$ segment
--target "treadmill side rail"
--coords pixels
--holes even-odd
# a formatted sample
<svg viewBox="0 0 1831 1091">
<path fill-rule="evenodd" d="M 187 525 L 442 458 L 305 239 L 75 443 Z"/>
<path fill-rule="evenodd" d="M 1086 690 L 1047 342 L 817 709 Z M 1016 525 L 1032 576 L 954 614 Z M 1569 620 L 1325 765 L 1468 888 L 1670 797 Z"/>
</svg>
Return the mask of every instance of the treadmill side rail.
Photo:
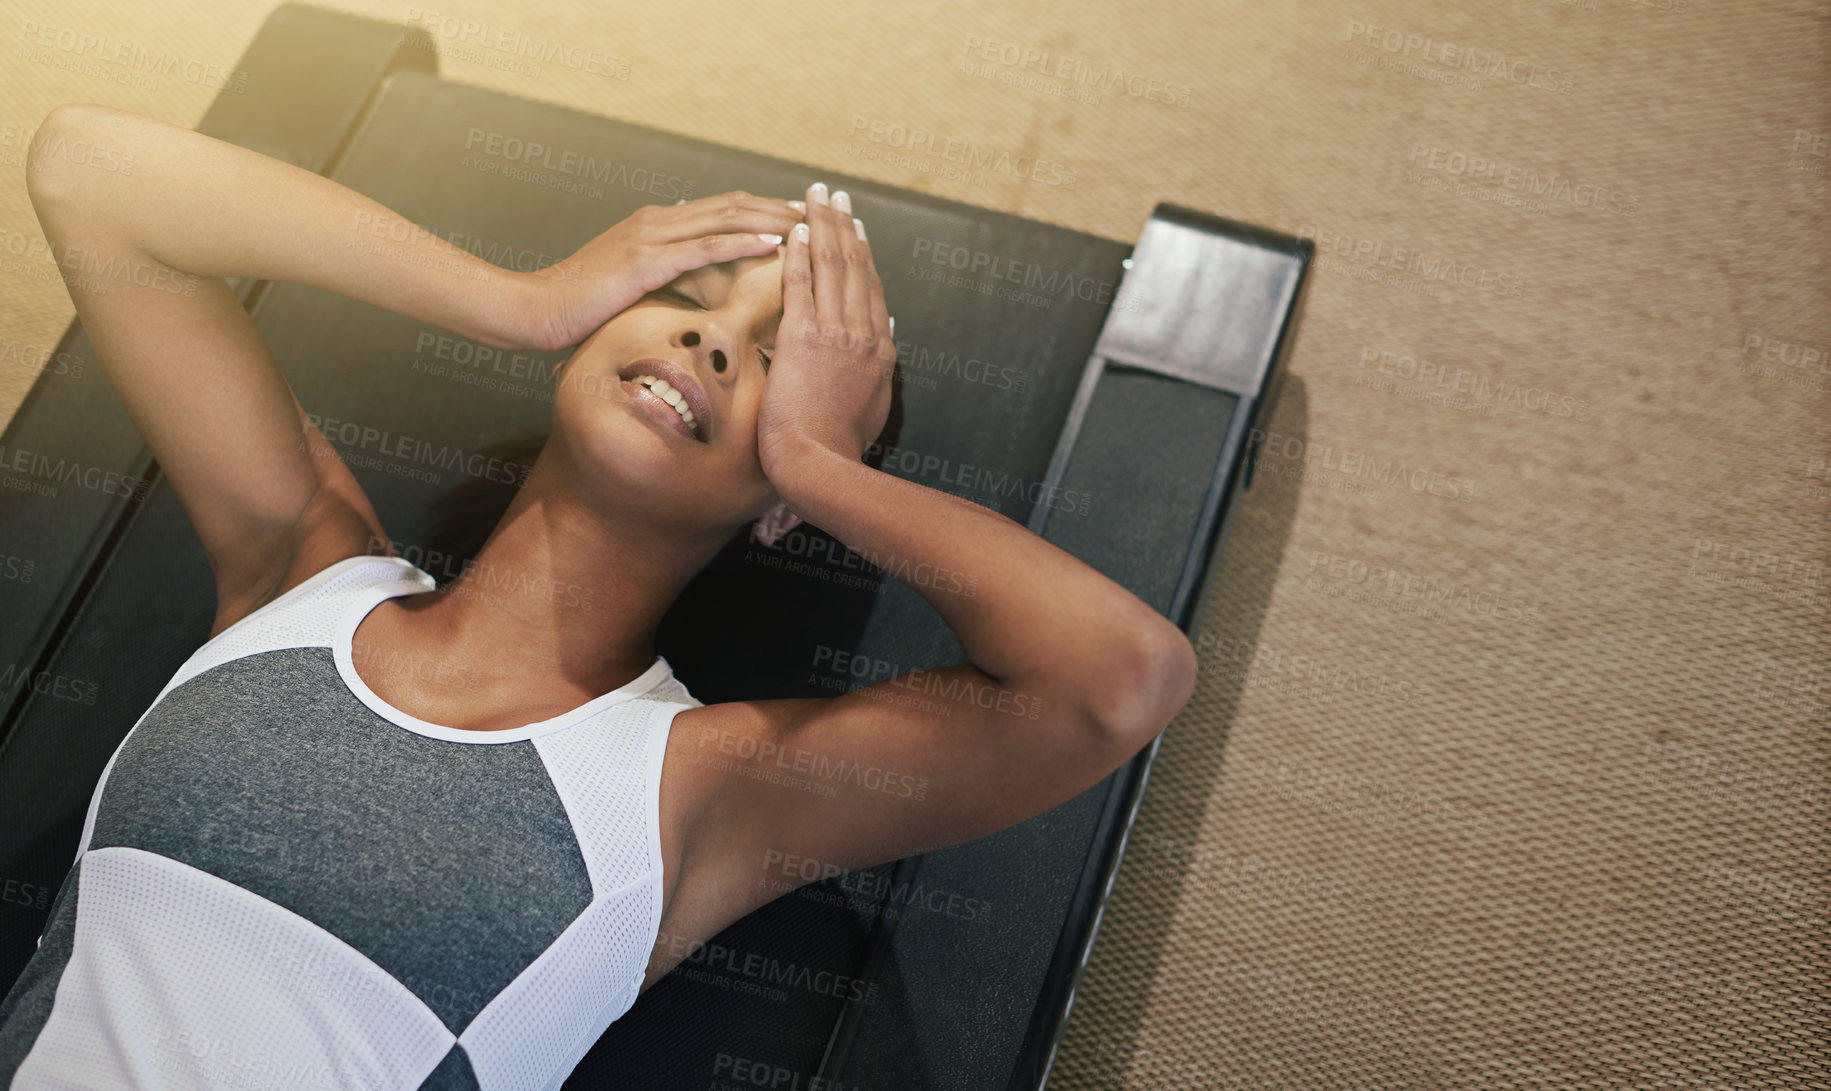
<svg viewBox="0 0 1831 1091">
<path fill-rule="evenodd" d="M 1147 570 L 1154 555 L 1124 541 L 1099 542 L 1049 504 L 1038 505 L 1030 529 L 1071 550 L 1145 599 L 1192 636 L 1199 625 L 1203 593 L 1225 540 L 1239 496 L 1249 484 L 1254 431 L 1261 428 L 1281 383 L 1299 320 L 1314 242 L 1169 204 L 1160 204 L 1148 220 L 1083 376 L 1051 464 L 1045 488 L 1099 493 L 1104 523 L 1155 519 L 1158 540 L 1174 537 L 1176 527 L 1160 524 L 1169 512 L 1196 512 L 1185 551 L 1167 550 L 1163 562 L 1183 561 L 1174 574 Z M 1102 783 L 1106 794 L 1098 827 L 1109 835 L 1090 852 L 1008 1087 L 1010 1091 L 1039 1091 L 1046 1083 L 1162 736 Z M 1161 460 L 1193 458 L 1206 462 L 1205 482 L 1191 465 L 1165 475 Z M 1140 418 L 1153 421 L 1149 433 L 1128 433 Z"/>
</svg>

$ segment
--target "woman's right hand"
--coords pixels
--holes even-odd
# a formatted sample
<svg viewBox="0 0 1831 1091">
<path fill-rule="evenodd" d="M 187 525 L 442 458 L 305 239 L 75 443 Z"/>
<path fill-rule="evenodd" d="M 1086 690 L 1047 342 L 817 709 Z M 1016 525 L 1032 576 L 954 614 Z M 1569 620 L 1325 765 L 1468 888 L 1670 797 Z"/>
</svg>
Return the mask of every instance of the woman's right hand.
<svg viewBox="0 0 1831 1091">
<path fill-rule="evenodd" d="M 576 253 L 535 273 L 534 313 L 529 316 L 531 342 L 553 352 L 577 344 L 615 315 L 686 272 L 702 266 L 771 253 L 804 214 L 787 200 L 759 197 L 739 190 L 669 206 L 647 205 L 583 245 Z"/>
</svg>

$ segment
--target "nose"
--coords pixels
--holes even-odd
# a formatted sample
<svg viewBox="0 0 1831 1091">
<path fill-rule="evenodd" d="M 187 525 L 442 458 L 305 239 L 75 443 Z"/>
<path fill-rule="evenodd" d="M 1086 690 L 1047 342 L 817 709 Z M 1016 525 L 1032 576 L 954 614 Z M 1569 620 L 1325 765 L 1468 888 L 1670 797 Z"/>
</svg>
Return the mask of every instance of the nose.
<svg viewBox="0 0 1831 1091">
<path fill-rule="evenodd" d="M 722 375 L 729 369 L 729 359 L 726 353 L 720 348 L 712 347 L 709 353 L 709 361 L 715 373 Z M 681 336 L 681 343 L 686 347 L 698 350 L 702 339 L 699 333 L 693 330 L 687 330 Z"/>
</svg>

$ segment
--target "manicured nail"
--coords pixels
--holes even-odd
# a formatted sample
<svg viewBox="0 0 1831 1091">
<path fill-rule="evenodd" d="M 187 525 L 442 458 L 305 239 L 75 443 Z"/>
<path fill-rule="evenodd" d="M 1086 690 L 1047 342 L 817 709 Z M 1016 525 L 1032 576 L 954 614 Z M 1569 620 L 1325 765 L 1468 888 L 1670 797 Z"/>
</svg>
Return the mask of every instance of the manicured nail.
<svg viewBox="0 0 1831 1091">
<path fill-rule="evenodd" d="M 764 233 L 760 233 L 759 237 L 772 245 L 780 245 L 783 241 L 782 236 L 774 234 Z"/>
<path fill-rule="evenodd" d="M 808 192 L 809 199 L 814 203 L 825 206 L 829 204 L 828 191 L 824 182 L 816 182 L 811 185 Z"/>
<path fill-rule="evenodd" d="M 891 336 L 894 340 L 894 333 L 895 321 L 894 316 L 890 316 L 888 322 Z"/>
<path fill-rule="evenodd" d="M 861 219 L 853 217 L 853 221 L 857 235 L 861 241 L 867 238 L 864 226 Z"/>
<path fill-rule="evenodd" d="M 806 206 L 804 202 L 799 200 L 792 200 L 787 202 L 789 206 L 797 210 L 797 211 L 805 213 Z"/>
<path fill-rule="evenodd" d="M 809 226 L 805 223 L 797 223 L 792 230 L 792 234 L 796 241 L 804 243 L 808 242 L 809 238 Z"/>
<path fill-rule="evenodd" d="M 849 215 L 851 211 L 849 192 L 842 190 L 838 190 L 833 193 L 831 201 L 832 206 L 836 211 Z"/>
</svg>

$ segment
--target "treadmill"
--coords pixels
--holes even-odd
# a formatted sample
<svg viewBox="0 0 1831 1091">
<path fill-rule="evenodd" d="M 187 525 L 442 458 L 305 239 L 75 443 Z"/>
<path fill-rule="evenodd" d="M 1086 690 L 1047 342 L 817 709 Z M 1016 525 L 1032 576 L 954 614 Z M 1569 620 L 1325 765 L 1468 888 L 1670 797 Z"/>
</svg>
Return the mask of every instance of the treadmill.
<svg viewBox="0 0 1831 1091">
<path fill-rule="evenodd" d="M 849 191 L 869 223 L 890 310 L 899 317 L 899 381 L 879 468 L 992 506 L 1119 582 L 1192 635 L 1292 346 L 1309 277 L 1312 241 L 1161 202 L 1131 244 L 440 78 L 436 44 L 424 30 L 288 2 L 271 13 L 236 69 L 247 78 L 220 94 L 197 129 L 335 179 L 498 264 L 538 269 L 642 206 L 736 190 L 789 196 L 817 178 Z M 1106 779 L 1063 805 L 991 837 L 804 885 L 731 926 L 647 992 L 581 1061 L 567 1087 L 693 1088 L 766 1072 L 774 1088 L 922 1090 L 1044 1087 L 1162 736 Z M 0 986 L 8 989 L 29 957 L 74 856 L 92 790 L 111 752 L 212 625 L 215 588 L 197 537 L 103 373 L 80 323 L 73 321 L 0 440 L 0 566 L 16 576 L 0 583 Z M 501 353 L 392 313 L 304 285 L 232 280 L 307 412 L 470 449 L 545 430 L 551 402 L 530 394 L 566 353 Z M 949 629 L 920 595 L 887 577 L 874 587 L 753 563 L 728 549 L 689 587 L 659 633 L 659 650 L 701 701 L 835 694 L 809 665 L 843 652 L 911 670 L 965 660 Z M 407 556 L 435 530 L 437 487 L 358 459 L 351 468 Z M 829 538 L 805 562 L 847 553 Z"/>
</svg>

